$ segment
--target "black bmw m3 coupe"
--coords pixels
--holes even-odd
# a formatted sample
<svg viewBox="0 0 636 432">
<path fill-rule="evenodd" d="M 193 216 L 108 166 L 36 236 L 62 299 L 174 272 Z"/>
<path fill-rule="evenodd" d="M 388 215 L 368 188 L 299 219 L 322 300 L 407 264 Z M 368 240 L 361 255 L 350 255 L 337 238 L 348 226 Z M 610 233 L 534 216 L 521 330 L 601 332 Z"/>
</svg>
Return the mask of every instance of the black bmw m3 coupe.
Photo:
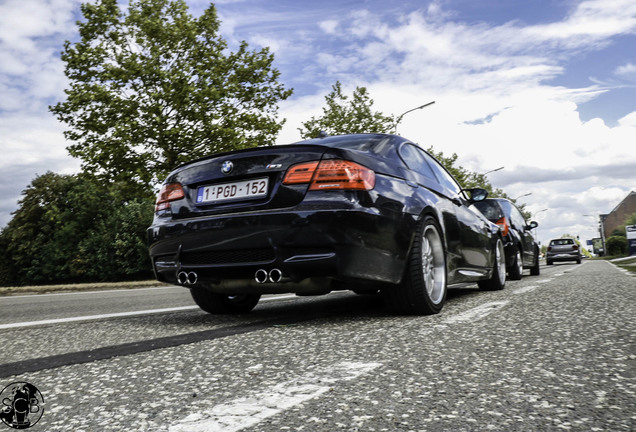
<svg viewBox="0 0 636 432">
<path fill-rule="evenodd" d="M 503 289 L 506 279 L 504 252 L 500 228 L 486 219 L 472 204 L 487 197 L 484 189 L 464 190 L 440 163 L 417 145 L 400 136 L 385 134 L 354 134 L 311 139 L 292 144 L 263 147 L 217 154 L 182 165 L 167 177 L 157 198 L 154 221 L 148 232 L 151 257 L 157 280 L 189 288 L 196 303 L 209 313 L 244 313 L 254 308 L 262 295 L 271 293 L 324 294 L 334 290 L 352 290 L 356 292 L 380 292 L 390 309 L 403 314 L 435 314 L 443 308 L 448 285 L 464 282 L 477 282 L 482 289 Z"/>
</svg>

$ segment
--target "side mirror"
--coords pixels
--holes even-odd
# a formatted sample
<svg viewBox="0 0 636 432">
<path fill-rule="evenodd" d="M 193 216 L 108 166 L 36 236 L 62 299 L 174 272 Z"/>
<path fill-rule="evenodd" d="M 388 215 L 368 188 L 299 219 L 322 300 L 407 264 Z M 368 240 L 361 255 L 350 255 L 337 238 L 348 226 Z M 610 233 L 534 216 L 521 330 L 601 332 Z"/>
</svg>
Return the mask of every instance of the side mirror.
<svg viewBox="0 0 636 432">
<path fill-rule="evenodd" d="M 530 224 L 525 227 L 526 230 L 531 230 L 538 227 L 538 223 L 535 221 L 531 221 Z"/>
<path fill-rule="evenodd" d="M 471 189 L 465 189 L 464 191 L 469 193 L 471 203 L 472 202 L 477 202 L 482 201 L 486 199 L 488 195 L 488 191 L 484 189 L 480 188 L 473 188 Z"/>
</svg>

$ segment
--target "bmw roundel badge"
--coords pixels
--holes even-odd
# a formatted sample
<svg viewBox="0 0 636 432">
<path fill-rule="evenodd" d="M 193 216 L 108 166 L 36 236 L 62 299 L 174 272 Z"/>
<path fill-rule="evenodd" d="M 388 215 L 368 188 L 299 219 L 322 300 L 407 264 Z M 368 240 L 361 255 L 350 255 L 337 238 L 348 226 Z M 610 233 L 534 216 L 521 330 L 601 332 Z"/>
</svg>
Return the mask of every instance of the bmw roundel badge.
<svg viewBox="0 0 636 432">
<path fill-rule="evenodd" d="M 224 161 L 222 165 L 222 166 L 221 170 L 223 174 L 228 174 L 232 171 L 233 167 L 233 163 L 230 161 Z"/>
</svg>

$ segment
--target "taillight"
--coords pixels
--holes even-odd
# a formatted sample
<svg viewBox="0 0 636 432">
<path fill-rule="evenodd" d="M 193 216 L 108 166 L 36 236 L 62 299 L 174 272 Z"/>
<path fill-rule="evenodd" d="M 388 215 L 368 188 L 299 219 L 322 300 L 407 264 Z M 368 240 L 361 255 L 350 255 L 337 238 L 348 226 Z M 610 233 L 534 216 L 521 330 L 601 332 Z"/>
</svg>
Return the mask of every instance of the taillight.
<svg viewBox="0 0 636 432">
<path fill-rule="evenodd" d="M 310 183 L 309 190 L 370 190 L 374 188 L 375 184 L 375 172 L 372 170 L 354 162 L 343 160 L 324 160 L 319 163 L 317 162 L 302 163 L 291 167 L 287 172 L 284 179 L 283 184 L 293 184 Z"/>
<path fill-rule="evenodd" d="M 375 184 L 375 173 L 371 170 L 363 166 L 353 162 L 341 160 L 325 160 L 320 163 L 316 171 L 309 189 L 314 190 L 344 189 L 363 190 L 370 190 L 374 188 Z"/>
<path fill-rule="evenodd" d="M 164 210 L 170 208 L 170 202 L 181 199 L 185 197 L 185 193 L 181 184 L 179 183 L 170 183 L 162 186 L 161 190 L 157 196 L 155 211 Z"/>
<path fill-rule="evenodd" d="M 578 248 L 578 245 L 574 245 L 573 248 L 573 250 L 578 250 L 579 246 Z"/>
<path fill-rule="evenodd" d="M 496 223 L 500 228 L 503 236 L 507 236 L 509 233 L 509 229 L 510 227 L 506 218 L 507 217 L 501 217 Z"/>
<path fill-rule="evenodd" d="M 315 171 L 319 163 L 317 160 L 313 162 L 303 163 L 292 166 L 287 172 L 283 181 L 283 184 L 298 184 L 309 183 L 313 177 Z"/>
</svg>

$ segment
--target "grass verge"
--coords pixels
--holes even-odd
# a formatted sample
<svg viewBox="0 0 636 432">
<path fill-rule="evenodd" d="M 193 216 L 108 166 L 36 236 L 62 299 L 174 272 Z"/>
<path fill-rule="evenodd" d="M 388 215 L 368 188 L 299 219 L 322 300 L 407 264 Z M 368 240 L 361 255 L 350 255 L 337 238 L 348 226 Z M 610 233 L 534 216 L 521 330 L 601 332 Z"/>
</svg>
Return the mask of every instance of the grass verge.
<svg viewBox="0 0 636 432">
<path fill-rule="evenodd" d="M 632 256 L 634 257 L 615 259 L 610 260 L 613 264 L 630 272 L 636 275 L 636 256 Z"/>
</svg>

